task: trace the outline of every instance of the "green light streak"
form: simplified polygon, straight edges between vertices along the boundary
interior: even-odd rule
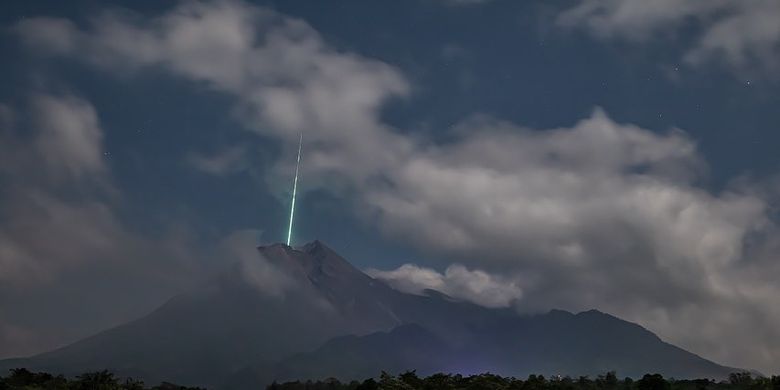
[[[297,187],[299,169],[301,153],[302,139],[302,132],[299,139],[299,145],[296,166],[292,198],[290,213],[289,225],[287,237],[287,245],[289,246],[291,242],[291,238],[293,225],[293,220],[294,216]]]

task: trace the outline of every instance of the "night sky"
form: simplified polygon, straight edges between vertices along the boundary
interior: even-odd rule
[[[725,1],[665,0],[512,1],[508,0],[293,1],[222,1],[8,1],[0,5],[0,280],[0,359],[46,351],[145,314],[176,294],[197,285],[246,254],[245,248],[285,240],[298,136],[304,138],[293,245],[320,238],[355,265],[407,292],[431,288],[490,307],[515,307],[522,312],[599,309],[647,327],[666,340],[725,365],[780,372],[780,234],[776,217],[780,184],[780,2],[773,0]]]

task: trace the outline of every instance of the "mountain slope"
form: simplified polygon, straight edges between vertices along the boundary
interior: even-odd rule
[[[242,389],[261,385],[272,379],[300,377],[340,376],[344,379],[374,375],[383,370],[417,368],[420,373],[433,369],[468,373],[488,371],[506,375],[524,376],[530,373],[584,375],[616,370],[622,375],[637,376],[651,371],[679,377],[725,377],[731,370],[666,343],[642,327],[596,311],[573,314],[561,311],[525,317],[507,309],[490,309],[455,300],[435,291],[423,296],[404,294],[363,273],[321,242],[315,241],[297,249],[281,244],[259,247],[257,262],[240,263],[202,288],[173,298],[149,315],[54,351],[29,358],[1,361],[0,369],[20,366],[68,374],[105,368],[152,382],[168,380],[183,384],[220,387],[227,383]]]
[[[452,372],[466,375],[488,372],[506,376],[525,377],[530,374],[579,376],[584,375],[595,376],[613,370],[622,375],[638,378],[649,372],[677,378],[725,378],[733,369],[721,366],[662,341],[655,335],[640,326],[594,310],[576,314],[555,310],[545,314],[505,319],[473,327],[472,338],[456,344],[448,342],[421,326],[414,324],[402,325],[388,332],[379,332],[363,336],[348,336],[332,339],[313,351],[297,354],[274,365],[247,367],[231,378],[229,388],[252,388],[276,381],[319,379],[333,377],[346,381],[374,376],[383,371],[397,373],[414,369],[421,375],[428,375],[438,372]]]
[[[363,336],[345,336],[334,338],[313,351],[294,355],[273,365],[263,365],[246,367],[230,378],[226,387],[230,389],[241,389],[258,388],[275,380],[280,381],[319,379],[333,377],[348,381],[357,378],[362,379],[375,376],[381,371],[392,372],[402,372],[408,370],[416,370],[421,373],[430,373],[447,369],[451,348],[431,332],[416,324],[400,325],[389,332],[378,332]]]

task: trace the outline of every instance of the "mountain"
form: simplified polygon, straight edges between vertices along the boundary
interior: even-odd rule
[[[447,352],[451,350],[449,346],[428,330],[416,324],[405,324],[386,332],[378,332],[364,336],[352,335],[334,338],[313,351],[294,355],[271,366],[249,366],[232,376],[226,387],[230,389],[257,388],[274,380],[283,381],[301,379],[320,379],[333,377],[346,380],[367,378],[375,376],[382,371],[397,373],[415,369],[420,373],[431,373],[440,371],[448,365],[442,363],[448,361]]]
[[[531,316],[520,316],[510,320],[503,318],[494,322],[474,326],[469,338],[457,344],[448,342],[418,324],[401,325],[388,332],[378,332],[363,336],[344,336],[329,341],[313,351],[297,354],[274,365],[242,370],[231,380],[237,389],[247,384],[269,383],[273,380],[318,379],[333,377],[344,380],[374,376],[382,370],[397,373],[412,369],[422,376],[440,372],[454,372],[466,375],[490,372],[505,376],[525,377],[531,374],[583,376],[595,376],[613,370],[623,375],[638,378],[647,373],[661,373],[667,377],[684,378],[725,378],[729,373],[741,370],[724,367],[667,343],[640,326],[595,310],[574,314],[556,309],[546,314]]]
[[[28,358],[0,361],[0,369],[19,367],[68,374],[105,369],[153,382],[164,380],[213,388],[256,388],[275,380],[319,378],[361,379],[386,371],[416,369],[421,375],[441,371],[467,374],[488,371],[504,375],[525,376],[531,373],[570,375],[594,375],[615,369],[620,375],[639,376],[650,371],[676,377],[726,377],[733,369],[719,365],[667,343],[640,326],[594,310],[575,314],[557,310],[537,315],[520,315],[509,309],[490,309],[454,299],[432,290],[423,295],[404,294],[365,274],[318,240],[297,249],[281,244],[258,247],[258,260],[240,262],[199,289],[172,298],[149,315],[53,351]]]

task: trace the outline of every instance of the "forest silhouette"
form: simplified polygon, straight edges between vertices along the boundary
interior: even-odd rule
[[[747,372],[732,373],[727,380],[716,381],[712,379],[683,379],[665,378],[659,374],[647,374],[636,380],[627,377],[620,380],[615,372],[609,372],[595,377],[581,376],[577,378],[554,376],[549,378],[542,375],[530,375],[524,379],[505,377],[488,373],[467,376],[439,373],[424,377],[418,376],[415,371],[407,371],[398,375],[393,375],[383,372],[376,378],[370,378],[360,381],[342,382],[335,378],[320,380],[273,382],[266,387],[267,390],[451,390],[715,390],[780,390],[780,376],[757,376]],[[0,378],[0,390],[206,390],[198,387],[187,387],[165,382],[148,388],[143,382],[129,378],[120,378],[108,371],[102,371],[86,373],[70,378],[43,372],[33,372],[23,368],[10,370],[10,375]]]

